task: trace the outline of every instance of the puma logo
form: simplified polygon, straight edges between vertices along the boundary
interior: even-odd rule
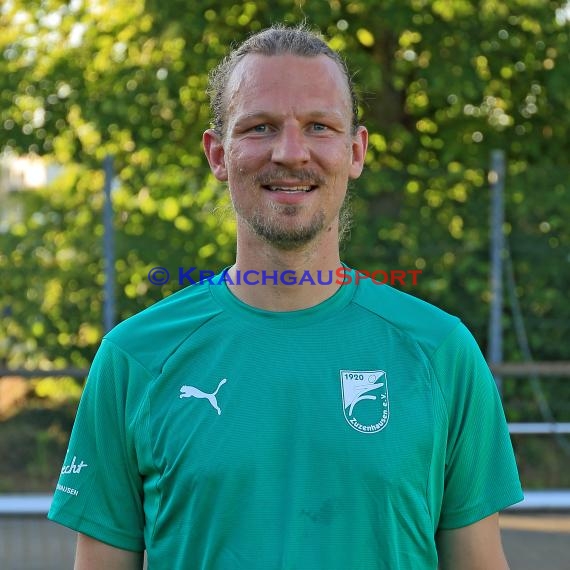
[[[220,416],[221,412],[217,402],[216,396],[221,386],[225,384],[228,379],[224,378],[220,382],[216,390],[211,394],[206,393],[196,387],[190,386],[185,385],[180,388],[180,398],[189,398],[193,397],[198,398],[207,399]]]

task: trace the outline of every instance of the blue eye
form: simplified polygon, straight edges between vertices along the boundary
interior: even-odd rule
[[[326,125],[325,125],[321,123],[313,123],[313,125],[312,126],[314,131],[320,131],[318,132],[324,131],[327,129]]]
[[[261,124],[253,127],[252,130],[253,131],[257,133],[263,133],[267,132],[267,125],[265,124]]]

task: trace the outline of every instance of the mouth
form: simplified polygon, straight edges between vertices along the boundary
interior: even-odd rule
[[[304,185],[290,186],[266,185],[262,185],[263,188],[271,192],[279,192],[289,194],[298,194],[307,193],[311,192],[317,188],[317,185]]]

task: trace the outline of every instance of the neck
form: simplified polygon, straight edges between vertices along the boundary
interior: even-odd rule
[[[234,285],[228,284],[232,293],[245,303],[261,309],[273,311],[292,311],[315,306],[333,295],[339,287],[335,277],[335,272],[341,265],[338,246],[337,229],[333,227],[324,232],[310,243],[295,250],[284,250],[276,248],[257,236],[238,231],[236,263],[227,271]],[[243,276],[246,271],[258,271],[250,280],[258,280],[260,284],[250,285],[243,283],[238,284],[238,272]],[[285,284],[293,279],[291,273],[283,274],[284,271],[294,271],[297,282],[303,274],[310,276],[314,284],[308,280],[300,284]],[[333,274],[332,283],[323,285],[319,283],[319,275],[324,283],[329,281],[329,271]],[[277,279],[272,278],[276,273]]]

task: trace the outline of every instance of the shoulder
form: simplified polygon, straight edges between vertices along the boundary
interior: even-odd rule
[[[136,360],[151,372],[160,371],[164,362],[186,339],[207,322],[216,317],[222,310],[213,298],[208,284],[195,284],[175,293],[122,322],[110,331],[105,338],[127,355]]]
[[[427,358],[436,377],[446,392],[453,391],[459,386],[467,387],[473,382],[489,384],[494,386],[494,381],[478,343],[464,323],[460,319],[425,301],[386,285],[376,285],[370,280],[362,280],[359,285],[354,301],[397,329],[419,348]]]
[[[388,323],[421,347],[428,357],[432,356],[441,346],[451,334],[462,328],[460,319],[425,301],[387,285],[376,284],[370,279],[360,280],[353,302]]]

